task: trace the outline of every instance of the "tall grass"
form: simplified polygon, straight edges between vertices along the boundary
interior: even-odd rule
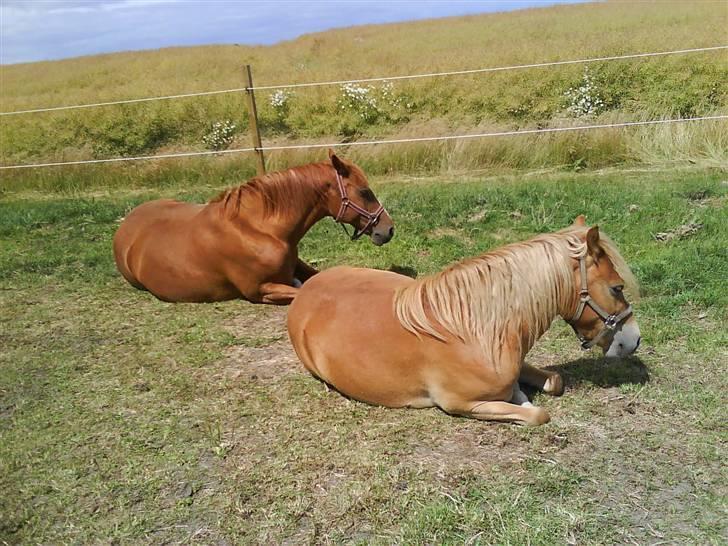
[[[242,86],[242,64],[252,64],[257,85],[415,73],[696,47],[725,43],[728,14],[721,3],[615,3],[576,5],[390,25],[367,26],[317,33],[269,47],[214,46],[125,53],[0,67],[2,86],[0,108],[4,111],[218,89]],[[331,141],[435,135],[591,123],[597,120],[633,120],[702,115],[728,111],[728,64],[723,51],[615,62],[362,85],[346,90],[338,86],[257,93],[264,143]],[[203,150],[215,123],[233,122],[237,129],[230,146],[248,146],[247,115],[242,93],[88,109],[5,117],[0,130],[3,163],[99,158],[182,150]],[[373,172],[436,171],[471,168],[569,166],[577,169],[632,162],[660,162],[668,159],[726,161],[725,124],[710,123],[700,127],[510,138],[484,141],[367,148],[350,152]],[[274,168],[321,154],[274,153],[269,160]],[[588,111],[574,107],[585,81],[591,82],[587,96],[599,106]]]
[[[576,172],[613,166],[646,165],[657,167],[695,165],[728,169],[728,123],[691,123],[668,126],[649,126],[564,133],[379,146],[353,147],[340,151],[348,158],[356,162],[371,176],[422,175],[435,172],[457,174],[481,170],[500,172],[516,169],[562,169]],[[191,189],[208,188],[212,190],[239,184],[255,175],[255,160],[250,154],[211,157],[161,160],[119,164],[107,164],[4,171],[0,180],[0,194],[29,190],[47,193],[70,193],[91,190],[187,187]],[[276,151],[266,155],[267,170],[273,171],[300,164],[324,160],[327,153],[321,149]]]

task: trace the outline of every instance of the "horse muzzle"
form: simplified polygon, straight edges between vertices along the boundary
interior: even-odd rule
[[[390,224],[389,226],[383,226],[377,225],[371,230],[370,237],[373,243],[377,246],[381,246],[385,244],[391,240],[394,235],[394,226]]]
[[[632,319],[627,321],[623,326],[615,331],[610,344],[604,351],[604,356],[609,358],[613,357],[617,358],[629,356],[635,352],[640,344],[641,338],[639,327],[636,320]]]

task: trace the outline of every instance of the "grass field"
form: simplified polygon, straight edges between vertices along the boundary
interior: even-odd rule
[[[568,327],[558,322],[532,352],[530,362],[560,370],[567,380],[566,394],[557,399],[535,393],[535,402],[547,408],[554,419],[545,427],[529,429],[450,417],[439,410],[387,410],[346,400],[308,375],[293,355],[284,328],[285,309],[231,302],[206,305],[164,304],[124,283],[114,269],[110,241],[120,218],[135,204],[161,195],[200,201],[241,180],[234,164],[211,177],[155,178],[154,171],[116,181],[113,169],[94,184],[76,180],[76,172],[36,174],[25,188],[21,178],[6,179],[0,210],[0,543],[87,544],[176,543],[183,544],[302,543],[447,544],[725,544],[726,535],[726,425],[724,404],[727,372],[728,180],[725,170],[700,168],[538,174],[375,182],[375,189],[397,223],[397,237],[379,249],[365,241],[350,243],[329,219],[304,238],[301,255],[323,268],[342,263],[382,268],[402,267],[424,275],[460,258],[538,233],[561,228],[583,212],[615,239],[643,286],[643,298],[635,305],[644,343],[634,358],[610,363],[582,351]],[[695,233],[660,242],[653,237],[691,223],[699,225]]]
[[[6,111],[243,87],[242,65],[252,64],[255,84],[295,83],[423,73],[725,45],[728,14],[724,2],[665,2],[614,2],[571,5],[389,25],[355,27],[314,34],[265,48],[229,45],[121,53],[51,62],[0,66],[0,110]],[[257,94],[264,143],[309,142],[344,142],[373,138],[414,137],[720,114],[728,112],[728,58],[725,50],[702,53],[569,66],[359,85],[347,92],[337,86]],[[249,147],[245,99],[242,93],[225,95],[6,117],[0,128],[2,163],[8,164],[112,157],[210,149],[205,140],[215,123],[234,123],[229,147]],[[728,123],[672,128],[553,135],[547,138],[524,138],[358,149],[350,154],[374,173],[446,172],[450,170],[499,167],[538,168],[568,165],[577,169],[629,164],[652,165],[687,161],[728,163]],[[310,161],[318,153],[275,152],[271,158],[273,168]]]

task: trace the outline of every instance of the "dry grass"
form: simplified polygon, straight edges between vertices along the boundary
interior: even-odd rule
[[[552,7],[506,13],[334,30],[267,47],[214,46],[125,53],[0,67],[2,83],[0,110],[9,110],[241,87],[243,64],[252,63],[257,85],[406,74],[723,44],[728,15],[721,2],[662,2],[630,4],[616,2]],[[338,87],[297,90],[283,113],[270,106],[270,92],[257,93],[265,143],[417,136],[619,120],[700,115],[726,111],[728,68],[724,51],[653,59],[595,64],[589,68],[605,107],[597,118],[573,119],[568,113],[564,92],[582,81],[583,65],[396,83],[389,98],[382,98],[379,83],[370,92],[380,97],[376,114],[364,120],[360,112],[340,109]],[[41,159],[58,160],[204,148],[202,140],[214,121],[234,120],[239,131],[232,146],[247,146],[245,105],[242,94],[3,118],[3,163]],[[569,165],[577,169],[632,162],[657,163],[676,159],[726,162],[726,123],[689,128],[668,128],[486,140],[474,142],[377,147],[353,152],[375,172],[445,171],[506,165],[513,168]],[[272,166],[295,163],[308,153],[272,154]]]
[[[241,65],[253,64],[256,84],[263,85],[405,74],[519,64],[548,60],[583,58],[608,54],[688,48],[724,44],[727,14],[721,2],[666,2],[631,4],[618,2],[565,6],[397,24],[362,26],[313,34],[269,47],[255,47],[234,45],[179,48],[110,54],[59,61],[2,66],[0,73],[3,80],[2,109],[6,110],[210,90],[212,81],[215,88],[241,87],[242,78]],[[500,83],[530,80],[532,72],[521,72],[504,76]],[[667,61],[672,69],[693,65],[695,56]],[[482,91],[484,82],[489,88],[493,77],[488,75],[486,83],[475,77],[470,80]],[[696,58],[715,61],[719,56],[707,54]],[[424,85],[437,89],[440,83],[433,79]],[[550,71],[537,71],[538,78],[549,77]],[[461,86],[463,81],[454,81],[451,86]]]

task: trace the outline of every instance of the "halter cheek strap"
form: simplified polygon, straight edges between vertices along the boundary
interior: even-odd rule
[[[582,348],[585,350],[589,349],[598,343],[604,336],[613,331],[633,313],[631,304],[619,314],[609,314],[590,297],[588,290],[586,264],[586,258],[582,256],[579,263],[581,280],[580,299],[579,304],[574,315],[569,322],[580,340]],[[590,340],[581,334],[576,330],[575,323],[582,315],[587,305],[591,307],[604,323],[604,327],[595,337]]]
[[[341,198],[341,202],[339,210],[334,220],[341,225],[345,232],[349,235],[342,220],[347,208],[351,208],[357,212],[362,217],[367,219],[367,222],[363,228],[359,229],[355,228],[354,233],[350,236],[351,240],[357,240],[370,229],[377,225],[382,214],[385,210],[381,203],[373,214],[350,200],[348,197],[345,186],[341,177],[336,170],[336,178]]]

